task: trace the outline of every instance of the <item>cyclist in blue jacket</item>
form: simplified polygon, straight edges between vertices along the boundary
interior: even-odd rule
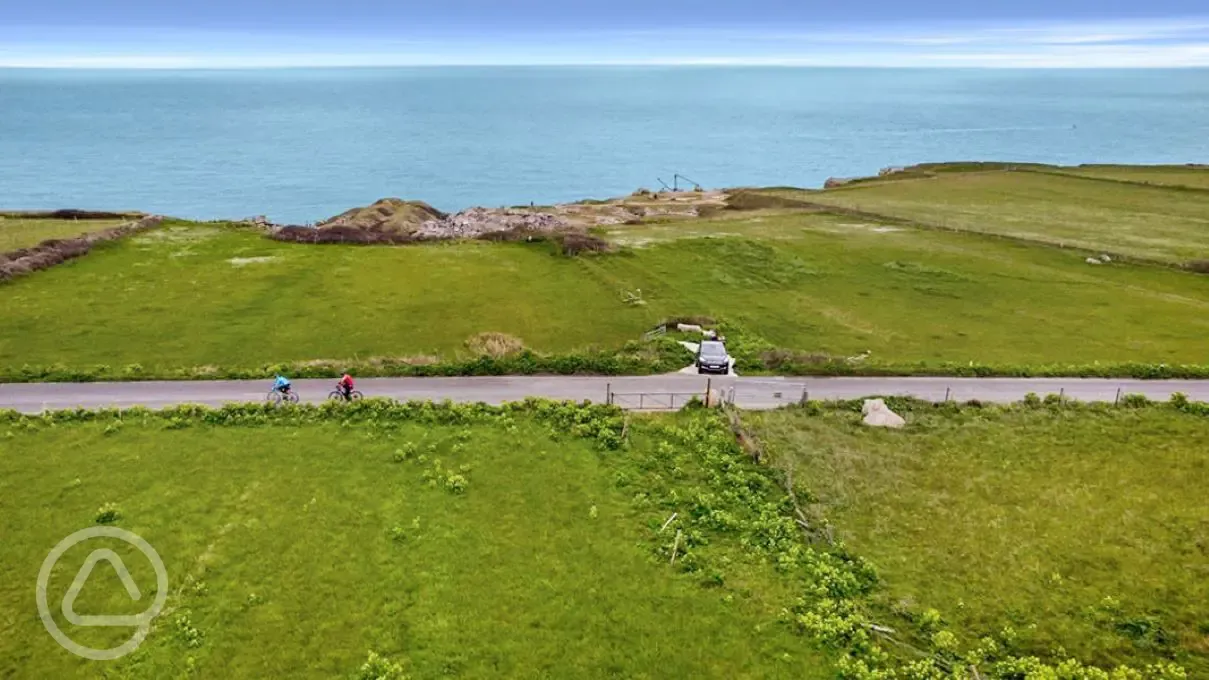
[[[291,382],[283,376],[277,374],[275,381],[274,390],[286,395],[290,394],[291,388]]]

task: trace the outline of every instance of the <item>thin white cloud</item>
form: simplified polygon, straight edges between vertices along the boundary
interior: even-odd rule
[[[250,68],[439,65],[536,64],[867,66],[928,66],[1070,68],[1209,66],[1209,17],[1125,22],[1071,22],[1042,24],[909,26],[762,28],[600,31],[584,30],[571,33],[489,36],[478,35],[402,36],[387,38],[271,35],[258,38],[245,35],[186,32],[141,35],[132,29],[95,32],[113,37],[106,42],[90,44],[75,40],[0,44],[0,67],[37,68]],[[324,45],[324,51],[313,52],[314,44]]]

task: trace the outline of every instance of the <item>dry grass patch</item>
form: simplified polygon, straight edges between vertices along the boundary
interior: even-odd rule
[[[521,339],[505,333],[495,332],[485,332],[474,335],[465,342],[466,348],[476,355],[487,356],[498,359],[516,355],[525,350],[525,345]]]

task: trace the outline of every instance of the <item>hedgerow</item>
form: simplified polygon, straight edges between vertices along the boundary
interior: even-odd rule
[[[223,367],[149,368],[136,364],[118,367],[113,366],[73,367],[60,364],[45,366],[0,366],[0,382],[17,383],[40,382],[82,382],[160,380],[220,380],[267,379],[277,375],[287,375],[293,378],[337,378],[346,370],[360,377],[435,377],[513,375],[640,375],[673,372],[693,362],[691,353],[669,337],[649,341],[628,343],[616,350],[597,350],[561,355],[546,355],[527,349],[505,356],[482,355],[472,358],[433,363],[416,363],[407,358],[356,359],[344,361],[303,361],[276,363],[257,367]]]
[[[496,406],[479,403],[464,403],[420,401],[401,402],[392,399],[372,398],[353,402],[330,401],[320,404],[290,404],[278,406],[267,403],[233,403],[218,407],[187,404],[158,410],[136,407],[121,409],[71,409],[32,414],[25,414],[12,410],[0,410],[0,424],[19,430],[62,424],[94,422],[109,425],[120,423],[156,424],[169,429],[182,429],[203,425],[246,426],[273,425],[297,426],[316,423],[337,421],[347,426],[358,425],[384,427],[403,422],[448,426],[478,424],[496,424],[502,427],[512,427],[514,415],[526,415],[546,425],[558,436],[568,435],[595,441],[601,449],[610,450],[622,448],[623,411],[617,406],[532,399]],[[397,454],[400,462],[411,457],[410,453],[401,449]]]

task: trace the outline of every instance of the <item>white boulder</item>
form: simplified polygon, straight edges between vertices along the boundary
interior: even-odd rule
[[[862,408],[865,425],[876,427],[901,428],[905,426],[905,420],[900,416],[889,409],[882,399],[864,400]]]

